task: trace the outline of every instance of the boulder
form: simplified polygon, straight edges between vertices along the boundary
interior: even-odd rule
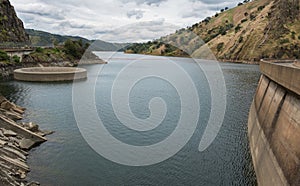
[[[41,184],[38,182],[32,182],[30,183],[29,183],[25,186],[39,186]]]
[[[24,150],[28,150],[32,148],[35,144],[35,142],[29,139],[23,138],[20,142],[19,144],[20,148]]]
[[[39,131],[37,134],[43,137],[48,136],[46,135],[50,135],[54,133],[54,131],[42,130],[44,131]]]
[[[18,134],[10,130],[2,129],[3,131],[4,136],[9,137],[16,137],[17,135]]]
[[[4,137],[4,135],[1,129],[0,131],[0,137]]]
[[[26,172],[22,170],[19,169],[16,174],[17,177],[21,179],[25,179],[26,177]]]
[[[12,103],[8,101],[5,101],[1,103],[1,107],[2,109],[9,110],[15,107],[16,106]]]
[[[29,130],[33,132],[39,132],[39,126],[38,125],[31,122],[29,123],[27,123],[23,126],[28,130]]]
[[[22,115],[21,115],[18,113],[12,111],[8,111],[4,113],[7,117],[15,121],[20,120],[23,118]]]
[[[13,110],[13,111],[18,113],[22,115],[22,113],[23,115],[25,111],[21,108],[17,106],[11,109]]]
[[[0,104],[5,101],[7,101],[7,100],[4,96],[0,96]]]
[[[0,139],[0,146],[2,146],[2,147],[8,144],[6,141]]]

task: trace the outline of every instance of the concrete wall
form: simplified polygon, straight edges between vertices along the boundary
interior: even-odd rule
[[[85,69],[77,68],[57,67],[47,67],[50,69],[57,69],[55,68],[62,69],[68,69],[64,72],[60,70],[56,72],[50,71],[52,72],[48,72],[42,71],[41,72],[35,71],[37,72],[30,71],[26,71],[26,69],[18,69],[14,71],[14,79],[22,81],[41,82],[61,81],[70,81],[82,79],[86,79],[87,77],[87,72]],[[67,70],[69,69],[74,69],[77,71],[72,70],[72,71]],[[37,68],[31,68],[34,69],[39,69]]]
[[[250,111],[248,125],[248,130],[251,152],[256,173],[259,185],[300,185],[300,98],[298,90],[300,90],[300,83],[299,78],[300,69],[290,64],[278,64],[261,62],[261,70],[263,74],[260,80],[256,94]]]

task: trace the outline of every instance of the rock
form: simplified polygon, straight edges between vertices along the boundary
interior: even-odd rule
[[[53,134],[55,132],[53,131],[44,130],[37,133],[37,134],[42,136],[42,137]]]
[[[0,137],[4,137],[4,135],[1,129],[0,131]]]
[[[11,153],[15,155],[21,159],[24,160],[26,160],[26,156],[21,152],[18,150],[16,150],[12,148],[8,147],[7,147],[2,148],[6,151]]]
[[[12,103],[8,101],[5,101],[1,103],[1,108],[6,109],[4,110],[9,110],[15,107],[16,106]]]
[[[14,143],[19,143],[21,141],[15,137],[7,137],[10,139],[8,140]]]
[[[38,125],[31,122],[30,123],[26,123],[24,126],[25,128],[33,132],[38,132],[39,130],[39,126]]]
[[[39,186],[41,184],[38,182],[32,182],[30,183],[29,183],[25,186]]]
[[[21,179],[25,179],[26,177],[26,172],[21,170],[18,170],[16,174],[17,177]]]
[[[18,107],[16,107],[12,108],[13,111],[18,113],[22,115],[23,113],[24,115],[24,110],[23,110]]]
[[[18,143],[14,142],[13,141],[13,145],[18,148],[20,147],[19,143],[21,142]]]
[[[5,141],[9,141],[9,138],[5,136],[1,137],[0,138],[1,139]]]
[[[8,144],[7,143],[7,142],[0,139],[0,146],[2,146],[2,147]]]
[[[0,96],[0,104],[5,101],[7,101],[7,100],[4,96]]]
[[[20,114],[13,112],[8,111],[4,113],[6,114],[5,115],[9,118],[15,121],[17,120],[21,120],[23,118]]]
[[[16,137],[17,135],[18,134],[10,130],[2,129],[3,131],[4,136],[9,137]]]
[[[29,139],[24,138],[20,141],[19,145],[21,149],[28,150],[32,148],[35,144],[35,142]]]

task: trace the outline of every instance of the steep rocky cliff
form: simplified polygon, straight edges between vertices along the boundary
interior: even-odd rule
[[[23,24],[23,23],[17,16],[14,7],[10,4],[9,0],[0,0],[0,39],[1,45],[5,45],[5,43],[27,43],[29,42],[29,38],[25,31]]]

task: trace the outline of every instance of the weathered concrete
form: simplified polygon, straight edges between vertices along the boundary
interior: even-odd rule
[[[300,67],[299,67],[293,63],[276,63],[276,64],[263,61],[262,60],[260,67],[261,72],[266,76],[278,84],[279,84],[285,88],[288,89],[297,94],[300,95]]]
[[[248,125],[248,130],[251,152],[259,186],[260,185],[300,185],[300,105],[300,98],[299,94],[300,86],[300,69],[291,63],[278,64],[262,62],[261,66],[261,70],[263,74],[260,80],[256,94],[250,111]]]
[[[86,70],[81,68],[63,67],[35,67],[33,68],[28,68],[18,69],[14,71],[14,78],[17,80],[23,81],[42,82],[63,81],[70,81],[82,79],[86,79],[87,77],[87,72]]]

